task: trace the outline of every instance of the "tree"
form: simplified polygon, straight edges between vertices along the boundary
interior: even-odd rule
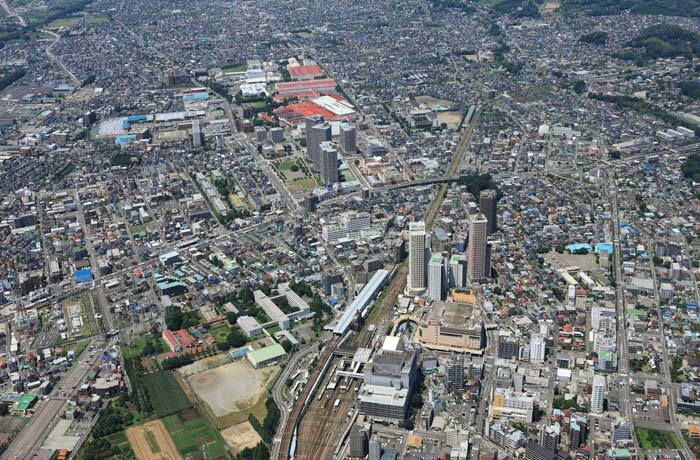
[[[291,349],[292,351],[293,346],[291,342],[288,340],[286,339],[281,342],[281,345],[285,351],[285,352],[289,353]]]
[[[227,335],[227,344],[229,347],[236,348],[240,347],[246,344],[247,340],[243,333],[238,329],[234,329]]]
[[[575,93],[580,94],[584,93],[586,89],[586,83],[582,80],[576,80],[573,85],[573,89]]]
[[[178,330],[182,328],[183,316],[181,309],[177,305],[169,308],[166,312],[165,317],[165,322],[169,330]]]

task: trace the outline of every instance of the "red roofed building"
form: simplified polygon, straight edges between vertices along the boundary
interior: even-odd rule
[[[353,115],[344,116],[335,114],[310,101],[306,101],[280,107],[274,110],[274,114],[279,118],[280,122],[292,126],[304,125],[306,117],[313,115],[318,115],[322,116],[324,120],[328,121],[351,120]]]
[[[303,66],[290,67],[288,70],[292,78],[296,80],[312,80],[318,77],[326,76],[321,67],[317,65],[301,65]]]
[[[325,78],[321,79],[317,79],[289,82],[280,82],[275,84],[275,90],[280,96],[295,97],[301,94],[310,93],[319,93],[317,94],[333,91],[335,91],[336,81],[331,78]]]
[[[163,331],[163,337],[172,351],[175,352],[181,351],[185,349],[190,348],[196,344],[196,339],[189,334],[188,330],[184,329],[173,331],[167,329]]]

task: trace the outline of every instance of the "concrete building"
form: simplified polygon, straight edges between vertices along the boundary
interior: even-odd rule
[[[358,424],[354,424],[351,429],[349,437],[349,456],[355,458],[363,458],[368,454],[369,448],[369,433],[367,429]]]
[[[545,359],[546,351],[546,339],[542,335],[538,334],[533,334],[530,339],[530,362],[537,363],[543,363]]]
[[[452,361],[447,363],[445,367],[445,386],[448,391],[455,390],[464,390],[464,381],[465,377],[464,372],[464,363],[461,355]]]
[[[327,123],[322,122],[323,118],[319,116],[306,117],[306,139],[307,155],[310,161],[314,164],[315,168],[320,168],[320,144],[332,140],[332,135],[331,126]]]
[[[540,435],[540,445],[545,449],[550,452],[556,453],[561,439],[561,426],[557,423],[551,425],[545,425],[542,429]]]
[[[496,191],[491,189],[481,191],[479,198],[479,208],[481,212],[487,218],[487,235],[490,235],[496,232],[497,228],[497,200]]]
[[[338,152],[335,146],[332,142],[321,142],[319,149],[319,166],[321,181],[325,184],[333,184],[339,182],[338,163]]]
[[[481,355],[486,345],[486,332],[483,319],[479,317],[471,317],[471,307],[465,304],[456,302],[445,302],[435,301],[427,320],[420,325],[419,339],[423,347],[436,350],[451,351]]]
[[[599,414],[603,412],[604,408],[604,399],[606,383],[606,379],[604,375],[596,374],[593,378],[591,398],[591,412],[595,414]]]
[[[444,300],[446,289],[446,278],[444,258],[441,254],[436,254],[432,256],[428,265],[428,297],[434,300]]]
[[[470,281],[486,278],[490,275],[490,249],[487,243],[487,232],[488,222],[486,217],[481,213],[470,216],[469,221],[469,238],[467,250],[467,258],[468,262],[467,269],[467,274]]]
[[[496,388],[493,395],[491,410],[491,415],[493,418],[500,419],[506,418],[530,423],[533,421],[533,417],[535,406],[535,396],[530,394],[522,393],[508,389],[500,388]]]
[[[255,304],[264,310],[271,320],[276,321],[281,329],[289,329],[291,322],[290,318],[263,292],[257,289],[254,293]]]
[[[357,132],[356,127],[352,126],[348,124],[342,124],[340,128],[340,144],[341,148],[346,155],[352,155],[356,152],[357,148]]]
[[[410,224],[409,229],[409,258],[408,291],[414,293],[420,293],[425,291],[426,287],[425,273],[426,245],[426,230],[424,222],[415,222]]]
[[[451,257],[449,264],[449,288],[464,288],[466,284],[467,261],[465,255],[456,254]]]

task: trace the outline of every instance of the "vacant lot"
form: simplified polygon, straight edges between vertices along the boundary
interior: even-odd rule
[[[177,414],[171,415],[162,419],[163,424],[174,441],[178,451],[183,458],[189,456],[193,460],[202,460],[206,458],[210,460],[227,458],[225,448],[225,444],[218,431],[209,423],[204,415],[195,409],[188,409]],[[206,449],[206,456],[203,450]]]
[[[181,388],[174,375],[168,371],[163,371],[150,374],[144,375],[144,383],[148,391],[151,402],[155,412],[158,417],[167,416],[191,407],[191,403]]]
[[[136,459],[143,460],[155,459],[160,460],[175,460],[180,458],[173,440],[166,430],[164,424],[159,420],[144,423],[144,424],[128,428],[126,431],[127,438],[134,452]]]
[[[248,421],[246,421],[230,427],[220,432],[231,449],[232,453],[235,455],[247,448],[254,448],[258,443],[262,442],[262,438]]]
[[[458,129],[461,123],[464,113],[460,111],[446,111],[438,113],[438,120],[440,124],[445,123],[449,129],[453,129],[454,130]]]
[[[681,446],[679,441],[673,432],[667,432],[641,428],[636,428],[636,433],[642,449],[646,450],[669,449],[680,449]]]
[[[232,412],[245,410],[253,406],[266,391],[266,384],[277,371],[277,366],[260,369],[254,369],[246,360],[239,360],[234,362],[188,377],[189,383],[200,398],[206,402],[217,417],[225,416]]]

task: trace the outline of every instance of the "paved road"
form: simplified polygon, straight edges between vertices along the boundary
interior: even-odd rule
[[[13,441],[10,446],[0,458],[5,459],[29,459],[38,454],[43,443],[64,411],[69,397],[77,392],[77,388],[86,377],[89,372],[98,361],[102,351],[111,348],[115,342],[114,338],[103,348],[93,351],[89,349],[99,343],[97,339],[93,339],[68,371],[62,377],[59,383],[53,390],[48,401],[39,402],[40,406],[29,422]],[[91,352],[95,355],[90,357]]]
[[[2,8],[6,13],[9,16],[17,18],[23,28],[27,26],[26,22],[23,18],[23,17],[16,13],[12,11],[8,5],[7,4],[5,0],[0,0],[0,8]]]

